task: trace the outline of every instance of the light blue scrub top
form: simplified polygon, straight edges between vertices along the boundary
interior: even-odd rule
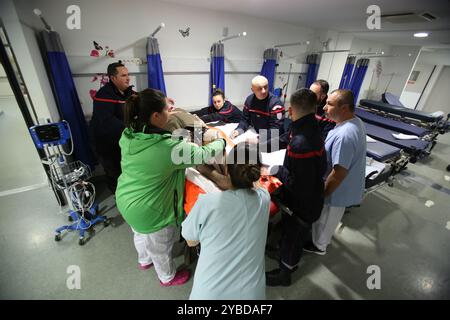
[[[185,240],[201,241],[201,251],[195,273],[193,286],[190,299],[265,299],[265,248],[269,215],[270,196],[266,189],[246,189],[230,190],[218,193],[200,195],[195,205],[188,216],[182,224],[182,235]]]
[[[338,125],[328,133],[325,143],[325,147],[327,155],[328,169],[325,178],[329,174],[334,166],[338,165],[348,170],[347,175],[335,191],[329,197],[325,199],[325,203],[337,207],[345,207],[358,204],[362,201],[365,188],[365,178],[366,156],[367,147],[366,144],[366,131],[363,123],[359,118],[355,117]]]

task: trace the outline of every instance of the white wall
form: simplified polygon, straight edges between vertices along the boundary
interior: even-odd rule
[[[56,106],[48,83],[48,79],[45,72],[43,72],[43,63],[41,58],[39,61],[40,53],[36,45],[30,42],[30,38],[29,31],[25,31],[20,23],[14,4],[11,0],[2,0],[0,3],[0,15],[4,25],[13,50],[17,60],[32,101],[39,119],[57,118]]]
[[[450,65],[450,50],[441,50],[437,52],[428,52],[422,50],[419,56],[417,64],[423,64],[432,65],[436,67],[430,79],[428,84],[423,93],[417,105],[417,110],[424,110],[428,109],[428,100],[430,97],[434,87],[436,85],[440,75],[444,67]],[[434,106],[429,106],[432,108]]]
[[[330,91],[338,88],[345,65],[346,59],[349,54],[384,52],[385,57],[369,57],[370,63],[359,93],[358,100],[367,98],[377,100],[381,99],[381,94],[388,91],[400,96],[420,48],[400,47],[393,47],[389,45],[357,38],[348,33],[340,33],[328,30],[329,31],[318,31],[317,36],[323,41],[331,39],[328,50],[349,50],[348,52],[340,53],[326,53],[322,54],[320,68],[319,66],[318,78],[327,80],[330,84]],[[316,42],[313,49],[319,51],[323,49],[320,43]],[[376,71],[378,62],[380,62],[382,71],[379,77]],[[357,59],[366,57],[362,55],[357,55]],[[411,56],[407,55],[411,52]]]
[[[349,50],[349,52],[325,53],[321,54],[321,59],[317,79],[324,79],[328,81],[330,86],[330,92],[339,87],[340,82],[348,54],[350,52],[353,38],[352,34],[346,34],[328,30],[329,31],[318,33],[320,40],[325,41],[331,39],[329,43],[328,50]],[[316,47],[316,51],[322,51],[324,49],[320,43]]]
[[[415,71],[420,72],[417,79],[413,84],[408,81],[406,86],[400,97],[402,104],[409,108],[414,110],[426,85],[434,69],[434,65],[422,64],[421,65],[419,60],[414,67],[413,72]]]
[[[14,96],[13,92],[9,84],[9,82],[4,69],[2,65],[0,63],[0,99],[3,98]],[[0,106],[0,111],[2,110]]]
[[[443,111],[446,114],[450,113],[450,89],[449,91],[450,85],[450,66],[444,66],[441,71],[438,79],[432,90],[427,102],[426,106],[423,110],[427,112]]]
[[[40,8],[50,25],[59,32],[68,57],[85,114],[91,114],[92,103],[89,93],[89,89],[98,89],[99,83],[91,83],[92,73],[105,73],[107,64],[119,59],[128,60],[135,57],[144,59],[146,38],[160,22],[165,22],[166,26],[157,36],[160,46],[164,72],[170,74],[165,76],[166,88],[169,96],[173,97],[178,105],[190,109],[203,106],[208,102],[209,70],[209,51],[212,43],[222,38],[222,28],[228,26],[230,35],[245,31],[249,35],[245,38],[235,39],[225,42],[226,72],[238,72],[242,74],[226,74],[226,93],[229,99],[236,104],[242,104],[250,91],[250,79],[261,70],[263,50],[277,44],[310,40],[316,32],[312,29],[274,22],[248,16],[196,8],[163,2],[140,0],[130,2],[102,0],[94,1],[81,0],[77,2],[81,9],[81,30],[67,30],[66,21],[68,16],[65,12],[68,5],[73,4],[71,0],[54,1],[48,0],[29,1],[18,0],[16,6],[21,19],[27,24],[40,27],[40,22],[32,13],[33,6]],[[283,48],[284,57],[280,62],[279,71],[288,71],[290,63],[294,63],[292,71],[298,73],[292,75],[290,88],[295,89],[293,82],[300,72],[306,72],[304,64],[298,62],[298,56],[306,51],[306,47]],[[116,51],[116,59],[89,57],[93,39],[103,46],[108,46]],[[138,91],[146,87],[146,66],[127,63],[130,72],[141,72],[132,79]],[[178,30],[190,26],[190,37],[183,38]],[[187,71],[190,74],[172,74]],[[278,76],[276,86],[282,81]],[[282,76],[286,82],[287,76]]]
[[[40,160],[28,131],[24,120],[2,65],[0,63],[0,150],[4,151],[0,153],[0,194],[6,191],[13,189],[22,188],[34,185],[42,184],[46,182],[46,175],[40,162]]]
[[[390,92],[399,97],[400,97],[406,85],[412,70],[417,60],[420,51],[420,47],[416,46],[392,46],[391,54],[397,56],[386,60],[384,71],[391,74],[392,80],[389,84],[386,91]]]
[[[440,50],[435,52],[431,52],[422,50],[420,53],[418,60],[418,63],[422,64],[435,65],[450,65],[450,50]]]
[[[20,110],[13,94],[10,96],[0,96],[0,125],[0,155],[0,194],[9,190],[45,184],[47,177],[40,161],[39,156],[34,145]]]
[[[384,52],[385,57],[377,57],[369,56],[370,63],[359,93],[358,100],[367,98],[377,100],[381,99],[381,94],[388,91],[400,96],[402,92],[421,47],[413,47],[393,46],[386,44],[352,37],[352,33],[340,33],[330,30],[318,30],[315,35],[322,41],[331,39],[328,50],[349,50],[348,52],[340,53],[325,53],[321,55],[321,61],[317,78],[327,80],[330,84],[330,91],[338,88],[345,65],[346,59],[349,54]],[[324,49],[320,41],[316,41],[313,45],[313,50],[319,51]],[[376,71],[378,62],[380,62],[382,71],[379,77]],[[357,59],[367,57],[363,55],[357,55]]]

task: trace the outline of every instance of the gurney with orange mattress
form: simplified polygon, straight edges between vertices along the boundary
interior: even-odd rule
[[[184,209],[187,216],[197,201],[199,195],[209,193],[218,192],[222,191],[215,183],[207,178],[194,168],[188,168],[186,171],[185,196]],[[245,138],[256,134],[250,130],[236,139],[232,140],[229,137],[230,133],[234,130],[237,124],[230,124],[218,127],[207,126],[209,130],[218,131],[220,137],[224,138],[227,143],[226,150],[227,154],[235,145],[241,141],[245,141]],[[275,176],[261,176],[259,183],[259,185],[267,189],[269,193],[274,192],[282,184]],[[277,205],[271,200],[270,211],[270,217],[274,216],[279,211]]]

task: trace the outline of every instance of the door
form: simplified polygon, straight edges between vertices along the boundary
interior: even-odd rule
[[[44,168],[41,163],[39,155],[28,131],[28,126],[36,124],[36,115],[21,74],[16,62],[15,57],[3,27],[0,23],[0,63],[0,170],[0,196],[38,187],[47,184],[47,177]]]

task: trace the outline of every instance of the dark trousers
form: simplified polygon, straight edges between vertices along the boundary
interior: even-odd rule
[[[282,262],[294,268],[299,263],[303,253],[303,247],[310,237],[311,228],[311,224],[305,222],[299,218],[294,213],[292,216],[282,211],[282,235],[280,241],[280,269],[288,269]]]
[[[121,168],[120,164],[121,158],[121,152],[118,143],[115,143],[106,139],[102,139],[102,141],[96,141],[95,149],[100,163],[105,171],[106,181],[108,187],[114,195],[117,185],[117,181],[121,173]]]

